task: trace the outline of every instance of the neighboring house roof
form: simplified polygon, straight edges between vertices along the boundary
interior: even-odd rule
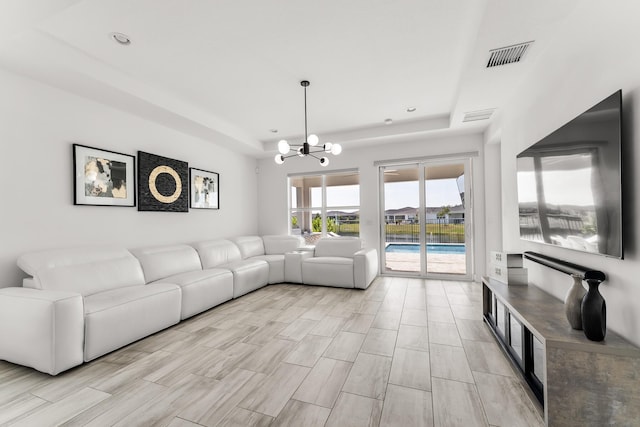
[[[395,209],[390,209],[385,211],[385,215],[409,215],[416,216],[417,214],[418,209],[413,207],[403,207],[405,208]]]
[[[454,206],[449,206],[450,210],[449,213],[464,213],[464,207],[461,205],[456,205]],[[443,207],[439,207],[427,207],[426,210],[427,213],[431,213],[436,214],[441,211]]]

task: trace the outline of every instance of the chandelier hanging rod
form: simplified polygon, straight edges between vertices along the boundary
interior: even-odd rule
[[[307,88],[310,84],[310,82],[305,80],[304,80],[300,82],[301,86],[304,87],[304,107],[305,129],[305,137],[304,142],[307,143],[308,141],[308,135],[307,114]]]

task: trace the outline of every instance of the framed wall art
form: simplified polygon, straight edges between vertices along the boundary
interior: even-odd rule
[[[193,209],[219,209],[219,175],[220,174],[195,168],[190,168],[190,207]]]
[[[138,156],[138,211],[188,212],[188,163],[186,162],[139,151]]]
[[[134,156],[86,146],[78,144],[73,144],[74,184],[74,205],[121,206],[132,207],[136,205],[135,188],[135,160]]]

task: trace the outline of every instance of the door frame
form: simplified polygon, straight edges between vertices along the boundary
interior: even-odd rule
[[[379,219],[379,235],[381,260],[380,271],[382,276],[416,277],[432,279],[455,280],[472,281],[475,276],[474,235],[474,219],[473,158],[478,156],[478,152],[471,152],[448,155],[380,161],[373,162],[378,169]],[[429,166],[453,164],[464,164],[465,224],[465,252],[466,274],[462,275],[449,273],[429,273],[427,267],[428,260],[425,247],[426,239],[426,214],[425,168]],[[397,167],[409,167],[414,166],[418,168],[419,192],[419,205],[418,209],[420,241],[420,272],[400,271],[389,272],[386,268],[386,234],[384,176],[384,168]]]

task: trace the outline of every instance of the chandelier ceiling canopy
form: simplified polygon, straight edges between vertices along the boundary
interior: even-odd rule
[[[285,139],[278,141],[278,148],[279,154],[276,155],[274,159],[277,164],[283,164],[287,158],[296,156],[303,157],[310,156],[319,160],[321,166],[325,167],[329,164],[329,160],[326,154],[339,155],[342,151],[341,145],[336,143],[327,142],[319,147],[319,137],[314,134],[308,134],[307,117],[307,98],[306,94],[307,88],[311,83],[306,80],[299,82],[304,89],[304,111],[305,123],[304,142],[301,144],[289,144]]]

